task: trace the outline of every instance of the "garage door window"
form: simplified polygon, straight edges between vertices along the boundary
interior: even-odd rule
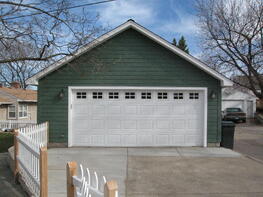
[[[117,92],[109,92],[109,99],[118,99],[119,97],[119,93]]]
[[[144,99],[151,99],[151,93],[149,92],[142,92],[141,94],[141,98]]]
[[[167,99],[168,97],[168,96],[167,92],[158,92],[158,99]]]
[[[183,99],[183,93],[174,93],[174,99]]]
[[[189,95],[189,99],[199,99],[199,93],[190,93]]]
[[[76,97],[78,99],[86,99],[86,92],[77,92]]]
[[[93,99],[102,99],[103,97],[103,93],[101,92],[93,92]]]
[[[125,99],[135,99],[135,92],[125,92]]]

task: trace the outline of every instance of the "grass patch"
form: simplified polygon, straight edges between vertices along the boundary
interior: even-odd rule
[[[13,146],[14,136],[13,138],[13,133],[9,132],[0,132],[0,152],[7,152],[9,147]]]

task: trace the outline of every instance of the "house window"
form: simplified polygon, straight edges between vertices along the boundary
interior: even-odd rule
[[[141,94],[141,98],[144,99],[151,99],[151,93],[149,92],[142,92]]]
[[[125,92],[125,99],[135,99],[135,92]]]
[[[9,105],[8,108],[8,117],[9,119],[13,119],[16,118],[16,109],[15,105]]]
[[[93,92],[93,99],[102,99],[103,97],[102,98],[103,94],[102,92]]]
[[[189,93],[189,99],[199,99],[199,93]]]
[[[168,97],[168,96],[167,92],[158,92],[158,99],[167,99]]]
[[[174,99],[183,99],[183,93],[174,93]]]
[[[109,92],[109,99],[118,99],[119,97],[119,93],[117,92]]]
[[[23,105],[19,105],[19,118],[23,118],[27,117],[28,111],[28,106],[24,104]]]
[[[77,94],[76,98],[79,99],[86,99],[86,92],[77,92],[76,96]]]

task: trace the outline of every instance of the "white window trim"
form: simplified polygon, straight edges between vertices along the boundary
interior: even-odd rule
[[[26,104],[19,104],[18,109],[18,117],[19,119],[23,119],[28,118],[28,109],[28,105]],[[20,117],[20,111],[21,113],[20,106],[26,106],[26,113],[27,115],[25,116]],[[24,112],[23,110],[22,112]]]
[[[207,147],[207,120],[208,114],[207,116],[208,110],[208,104],[207,93],[208,91],[206,87],[146,87],[126,86],[97,86],[99,87],[93,86],[69,86],[68,89],[68,140],[68,147],[72,147],[73,145],[73,140],[72,115],[72,106],[73,96],[74,98],[73,90],[146,90],[144,91],[151,90],[172,90],[177,91],[175,90],[203,91],[204,95],[204,108],[203,112],[204,117],[203,126],[203,147]]]
[[[16,119],[17,115],[17,109],[16,105],[13,104],[11,105],[8,105],[8,119]],[[9,116],[10,108],[11,106],[14,107],[15,107],[15,112],[14,110],[15,114],[15,117],[11,117]]]

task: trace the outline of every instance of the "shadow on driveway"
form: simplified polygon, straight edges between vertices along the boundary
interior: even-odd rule
[[[263,164],[263,125],[260,125],[255,122],[250,120],[248,123],[236,124],[235,135],[234,150],[241,153],[246,155],[254,159],[262,162]]]
[[[7,164],[8,153],[0,153],[0,196],[3,197],[25,197],[27,196],[25,192],[22,190],[21,186],[14,183],[14,178],[11,170],[9,167],[8,162]]]

